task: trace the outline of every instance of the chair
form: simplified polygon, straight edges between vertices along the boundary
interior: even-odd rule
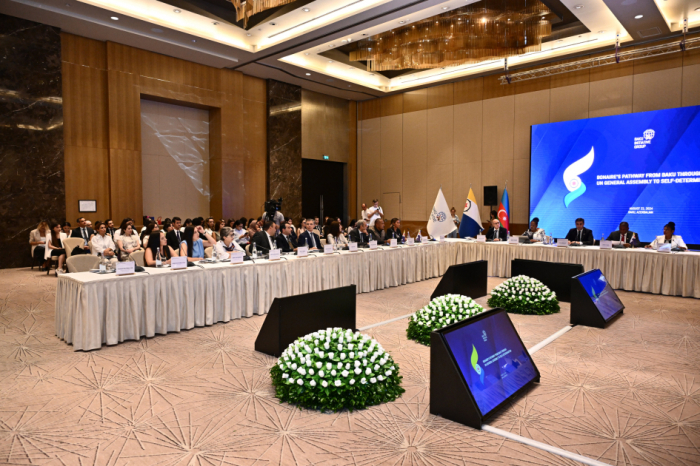
[[[213,247],[207,247],[204,252],[205,258],[211,258],[213,253]]]
[[[326,244],[327,240],[324,238],[323,238],[319,241],[321,241],[321,245],[323,248]]]
[[[248,243],[247,245],[246,243],[245,250],[247,255],[248,255],[252,254],[250,252],[250,243]]]
[[[129,259],[135,262],[136,265],[141,267],[145,267],[145,261],[144,257],[145,251],[141,249],[130,254]]]
[[[63,238],[63,244],[66,251],[66,259],[70,258],[73,250],[76,247],[82,246],[84,244],[84,240],[81,238]]]
[[[99,264],[100,260],[97,256],[89,255],[80,255],[67,258],[66,262],[69,273],[73,273],[84,272],[97,268]]]

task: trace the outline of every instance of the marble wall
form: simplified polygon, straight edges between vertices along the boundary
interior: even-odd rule
[[[301,217],[301,208],[302,190],[301,184],[302,162],[302,154],[301,87],[268,79],[267,92],[267,137],[268,159],[268,198],[283,198],[282,212],[296,221]]]
[[[60,29],[0,14],[0,29],[2,36],[0,43],[0,268],[27,266],[30,262],[29,232],[43,219],[54,219],[62,221],[65,214],[63,118],[61,68],[61,42]]]

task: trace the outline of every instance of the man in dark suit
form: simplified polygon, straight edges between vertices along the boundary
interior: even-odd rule
[[[86,254],[90,254],[89,243],[92,237],[95,233],[94,230],[86,225],[86,220],[83,216],[77,219],[78,227],[72,230],[71,234],[71,238],[81,238],[84,240],[84,244],[80,247],[76,246],[71,254],[75,255]]]
[[[388,241],[387,233],[384,229],[384,220],[381,218],[376,219],[373,227],[368,229],[368,234],[371,234],[372,240],[376,240],[378,245],[382,245]]]
[[[181,219],[178,217],[173,217],[172,224],[173,228],[171,232],[166,233],[166,237],[167,243],[174,251],[180,251],[180,244],[182,240],[182,234],[180,230],[181,226]]]
[[[116,230],[114,227],[114,223],[113,223],[112,219],[107,219],[105,222],[107,234],[114,240],[114,237]]]
[[[280,233],[276,239],[278,247],[284,252],[290,252],[297,249],[297,243],[293,237],[292,233],[291,224],[287,223],[282,223]]]
[[[629,230],[629,226],[628,222],[622,221],[619,226],[619,230],[613,232],[608,236],[607,240],[622,244],[625,247],[631,247],[631,242],[633,237],[635,237],[636,233]],[[636,241],[639,241],[638,234],[636,237]]]
[[[322,248],[319,235],[314,232],[315,224],[314,219],[307,219],[304,225],[306,229],[303,233],[300,234],[297,240],[298,246],[308,246],[309,250]]]
[[[349,241],[357,243],[358,247],[364,245],[368,244],[370,240],[369,237],[367,225],[367,222],[363,220],[356,222],[356,228],[351,231],[349,235]]]
[[[594,240],[592,230],[588,229],[584,227],[585,222],[583,218],[577,218],[575,222],[576,224],[576,228],[571,229],[566,236],[566,238],[569,242],[570,245],[594,245]]]
[[[272,249],[274,249],[274,244],[273,240],[276,236],[277,226],[273,221],[267,220],[263,224],[263,230],[256,233],[251,240],[256,246],[258,251],[265,253],[268,253]]]
[[[505,228],[501,228],[500,221],[495,217],[491,222],[492,226],[486,234],[486,239],[490,241],[507,241],[507,231]]]

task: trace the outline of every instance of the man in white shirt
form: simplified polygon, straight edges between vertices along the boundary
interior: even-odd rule
[[[370,217],[369,222],[369,227],[372,228],[375,222],[378,218],[384,218],[383,209],[379,205],[379,200],[375,199],[372,207],[368,209],[367,214]]]
[[[213,217],[209,217],[206,221],[204,228],[205,233],[206,233],[212,236],[215,229],[215,221]]]
[[[115,245],[110,235],[107,234],[107,226],[103,223],[100,224],[96,235],[93,236],[91,241],[92,247],[92,254],[96,256],[101,255],[108,259],[115,258]]]
[[[369,220],[368,210],[366,204],[364,203],[362,203],[361,208],[362,206],[361,216],[361,220],[368,222]]]

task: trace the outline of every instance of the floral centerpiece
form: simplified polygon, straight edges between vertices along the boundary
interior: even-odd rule
[[[430,335],[432,331],[439,329],[453,323],[461,321],[484,311],[483,307],[467,296],[449,294],[435,298],[427,305],[410,317],[407,332],[407,337],[420,343],[425,345],[430,346]]]
[[[545,315],[559,312],[560,308],[554,292],[537,280],[527,276],[521,275],[507,280],[494,288],[488,301],[488,305],[492,307],[500,307],[505,309],[509,312],[516,313],[536,315]]]
[[[325,411],[353,410],[394,400],[405,391],[400,385],[402,378],[399,374],[399,367],[377,341],[361,333],[339,328],[328,328],[307,335],[298,339],[283,352],[276,365],[271,368],[271,376],[277,398],[284,402],[288,402],[303,407]]]

